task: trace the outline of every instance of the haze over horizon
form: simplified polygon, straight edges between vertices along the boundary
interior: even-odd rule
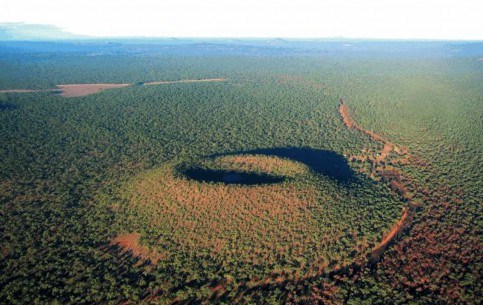
[[[49,1],[17,0],[4,3],[0,12],[0,23],[41,24],[52,25],[74,35],[111,38],[122,37],[256,38],[326,38],[413,39],[448,40],[483,40],[483,23],[480,13],[483,9],[483,4],[479,1],[468,0],[456,1],[426,1],[422,3],[416,0],[396,1],[369,0],[364,2],[345,0],[314,1],[302,0],[296,2],[260,1],[253,0],[237,1],[208,0],[202,2],[191,0],[165,1],[161,3],[147,0],[140,0],[135,2],[123,0],[115,1],[70,0],[66,1],[54,0]]]

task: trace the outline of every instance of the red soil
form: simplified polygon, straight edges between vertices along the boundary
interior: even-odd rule
[[[65,84],[63,85],[57,85],[55,89],[38,90],[28,89],[16,89],[0,90],[0,93],[19,93],[38,92],[53,91],[60,92],[60,95],[64,97],[77,97],[84,96],[96,93],[106,89],[119,88],[130,86],[132,84]],[[166,81],[152,82],[146,83],[143,85],[157,85],[162,84],[185,83],[208,82],[223,82],[227,80],[224,78],[212,78],[208,79],[196,79],[188,80]]]
[[[76,97],[88,95],[96,93],[100,91],[108,89],[126,87],[131,84],[66,84],[64,85],[57,85],[61,92],[60,96],[67,97]]]
[[[404,208],[402,215],[398,222],[392,226],[390,230],[380,243],[374,247],[371,256],[373,259],[377,259],[382,253],[390,242],[395,237],[410,223],[415,211],[416,204],[410,200],[411,196],[408,191],[403,180],[400,172],[396,170],[385,170],[386,166],[380,164],[387,158],[392,151],[396,152],[401,157],[391,160],[401,164],[408,164],[409,154],[407,149],[398,147],[393,144],[374,132],[363,128],[353,121],[349,114],[348,108],[344,101],[341,97],[340,101],[339,112],[346,127],[355,129],[366,135],[370,136],[373,140],[384,144],[382,151],[374,156],[369,154],[368,156],[352,156],[352,160],[364,161],[369,160],[373,163],[373,170],[382,180],[390,183],[390,189],[400,195],[402,199],[409,202],[409,208]],[[368,150],[364,149],[363,152]]]
[[[379,135],[371,130],[367,130],[361,127],[354,121],[352,119],[349,114],[348,108],[345,102],[341,97],[340,102],[339,112],[341,116],[346,127],[350,128],[355,129],[367,135],[373,139],[375,141],[381,142],[385,144],[387,143],[387,144],[391,146],[390,150],[391,152],[394,146],[392,143],[389,143]]]
[[[132,255],[135,257],[139,257],[144,260],[149,259],[155,265],[163,256],[153,250],[150,250],[146,247],[139,244],[139,240],[140,234],[136,233],[129,233],[127,234],[120,235],[111,240],[110,245],[117,245],[122,248],[124,252],[132,251]]]
[[[385,143],[383,148],[380,154],[376,159],[376,162],[380,163],[380,162],[385,160],[389,155],[392,150],[393,152],[394,146],[394,145],[390,143]]]
[[[380,254],[387,246],[394,237],[403,230],[406,224],[406,221],[410,215],[410,212],[408,208],[403,208],[403,212],[401,217],[396,224],[394,224],[390,230],[381,242],[373,248],[372,254],[373,256],[380,255]]]
[[[187,80],[167,81],[161,81],[144,83],[144,85],[156,85],[165,84],[184,83],[188,83],[207,82],[223,82],[227,80],[224,78],[211,78],[209,79],[197,79]]]

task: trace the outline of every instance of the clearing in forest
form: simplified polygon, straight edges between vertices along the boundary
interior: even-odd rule
[[[127,252],[131,251],[133,256],[145,260],[149,259],[155,265],[162,256],[156,251],[151,250],[146,247],[141,245],[139,239],[141,234],[135,233],[129,233],[127,234],[122,234],[111,240],[110,245],[114,246],[118,246],[123,249],[123,252]]]
[[[131,84],[66,84],[64,85],[56,85],[60,90],[60,95],[64,97],[77,97],[84,96],[96,93],[103,90],[115,88],[120,88],[129,86]]]
[[[97,84],[70,84],[56,85],[57,88],[51,89],[40,90],[28,89],[14,89],[0,90],[0,93],[20,93],[41,92],[45,92],[49,91],[59,93],[60,96],[65,97],[77,97],[89,95],[108,89],[121,88],[126,87],[132,85],[127,83],[121,84],[111,84],[101,83]],[[170,81],[160,81],[143,83],[143,85],[158,85],[163,84],[186,83],[214,82],[223,82],[227,80],[224,78],[210,78],[208,79],[193,79]]]

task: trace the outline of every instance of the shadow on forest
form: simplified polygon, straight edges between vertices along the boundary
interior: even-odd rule
[[[347,160],[343,156],[332,151],[308,148],[282,147],[275,148],[257,149],[253,150],[241,151],[213,155],[210,157],[216,157],[220,156],[246,154],[255,154],[280,157],[290,159],[305,164],[313,171],[342,183],[346,183],[352,181],[356,181],[357,179],[355,172],[349,167]]]
[[[191,179],[204,182],[214,182],[216,183],[221,182],[227,184],[252,185],[270,184],[282,182],[282,181],[287,180],[283,177],[275,176],[266,174],[245,172],[238,171],[220,170],[213,170],[202,168],[189,168],[181,171],[185,176]]]
[[[11,110],[19,108],[17,105],[11,104],[6,103],[8,104],[6,104],[0,103],[0,111],[9,110]]]
[[[314,172],[335,180],[341,183],[346,183],[356,181],[357,177],[344,157],[332,151],[307,148],[284,147],[282,148],[272,148],[251,150],[217,154],[208,156],[212,158],[223,156],[250,154],[255,155],[275,156],[290,159],[305,164]],[[203,182],[210,182],[230,184],[249,185],[256,185],[278,183],[287,180],[287,178],[261,173],[245,172],[233,170],[215,170],[197,167],[188,167],[190,168],[179,169],[180,173],[187,177],[187,178]]]

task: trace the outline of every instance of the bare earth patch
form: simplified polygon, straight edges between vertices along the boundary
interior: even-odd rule
[[[125,234],[119,235],[113,239],[110,243],[112,245],[117,245],[122,248],[124,252],[132,251],[132,255],[135,257],[140,257],[143,261],[149,259],[155,265],[162,257],[157,251],[151,250],[144,246],[140,245],[139,240],[141,234],[135,233],[129,233]]]
[[[60,96],[67,97],[77,97],[84,96],[92,94],[99,92],[103,90],[115,88],[120,88],[129,86],[131,84],[67,84],[63,85],[57,85],[61,92]]]
[[[127,83],[123,84],[72,84],[56,85],[57,88],[53,89],[38,90],[30,89],[14,89],[0,90],[0,93],[18,93],[41,92],[45,92],[49,91],[56,92],[60,92],[60,95],[64,97],[77,97],[84,96],[96,93],[106,89],[121,88],[126,87],[132,85]],[[163,84],[186,83],[211,82],[223,82],[227,80],[224,78],[211,78],[207,79],[191,79],[187,80],[167,81],[161,81],[144,83],[144,85],[158,85]]]

